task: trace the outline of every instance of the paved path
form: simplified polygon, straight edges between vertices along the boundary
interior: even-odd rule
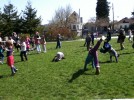
[[[71,40],[65,41],[63,42],[67,42],[80,41],[85,41],[85,39],[79,39],[75,40]],[[119,37],[117,36],[113,36],[110,38],[116,39]],[[99,37],[100,38],[95,38],[95,40],[99,40],[101,38]],[[127,39],[129,36],[126,36]],[[49,42],[52,43],[56,43],[54,42]]]
[[[79,39],[77,40],[71,40],[74,41],[84,41],[86,39]],[[110,38],[114,38],[115,39],[119,37],[117,36],[113,36]],[[100,38],[95,38],[95,40],[99,40],[101,38],[99,37]],[[126,36],[127,39],[129,36]]]

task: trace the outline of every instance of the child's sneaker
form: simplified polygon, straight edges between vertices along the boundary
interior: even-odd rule
[[[96,73],[94,74],[99,75],[100,74],[100,70],[96,70]]]
[[[98,68],[96,68],[96,73],[94,74],[99,75],[100,73],[100,69]]]
[[[12,73],[11,76],[14,76],[15,74],[16,73]]]
[[[84,68],[84,71],[88,71],[89,69],[88,68]]]
[[[14,71],[17,72],[19,70],[17,69]]]
[[[2,63],[4,62],[0,61],[1,64],[4,64]]]

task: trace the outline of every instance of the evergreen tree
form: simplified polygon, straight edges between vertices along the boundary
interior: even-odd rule
[[[2,16],[2,20],[3,24],[2,22],[3,26],[3,31],[4,35],[12,35],[10,34],[14,31],[15,27],[14,27],[16,23],[16,19],[17,19],[20,17],[16,14],[18,13],[17,9],[13,6],[14,5],[10,3],[7,5],[5,5],[3,11]]]
[[[21,18],[17,18],[14,25],[14,32],[19,33],[23,32],[23,21],[22,16]]]
[[[2,32],[3,28],[2,30],[3,25],[2,16],[1,8],[0,10],[0,32]]]
[[[97,19],[104,18],[108,18],[109,16],[109,2],[106,1],[108,0],[97,0],[96,13]]]
[[[32,8],[32,6],[30,2],[29,1],[26,7],[25,11],[23,11],[23,17],[24,21],[23,24],[24,28],[24,32],[29,33],[30,33],[30,35],[33,33],[35,33],[36,29],[38,26],[39,24],[40,26],[41,20],[40,16],[38,19],[36,14],[37,12],[38,11],[34,9],[36,8]]]

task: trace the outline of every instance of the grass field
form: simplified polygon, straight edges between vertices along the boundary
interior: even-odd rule
[[[47,53],[43,53],[37,54],[34,50],[28,56],[28,61],[21,62],[20,59],[19,53],[17,52],[14,53],[15,61],[15,66],[19,69],[15,76],[10,76],[11,72],[9,68],[6,63],[0,65],[0,73],[3,77],[0,80],[0,100],[66,100],[64,99],[72,100],[76,100],[99,99],[110,99],[117,98],[115,99],[122,98],[134,98],[134,50],[131,45],[126,38],[125,45],[126,48],[124,50],[120,50],[119,44],[117,44],[114,38],[110,43],[112,44],[113,48],[115,48],[120,55],[118,63],[114,62],[110,63],[109,60],[109,53],[103,54],[99,53],[99,57],[101,69],[100,75],[95,75],[95,69],[92,69],[91,65],[88,66],[89,70],[84,73],[82,69],[84,64],[84,61],[87,55],[86,47],[83,47],[84,41],[62,42],[62,49],[55,49],[56,43],[47,43]],[[59,62],[50,62],[58,50],[64,52],[66,59]],[[4,61],[6,62],[6,57]]]

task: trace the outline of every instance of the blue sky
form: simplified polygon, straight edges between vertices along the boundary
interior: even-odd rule
[[[81,13],[80,13],[83,18],[83,22],[87,22],[91,17],[95,17],[96,15],[96,10],[95,12],[96,6],[96,4],[97,0],[30,0],[32,3],[32,7],[36,9],[38,11],[37,14],[38,18],[40,15],[43,20],[42,19],[42,24],[46,24],[51,20],[55,13],[55,9],[56,10],[60,7],[62,6],[64,8],[68,5],[70,5],[72,8],[72,10],[78,12],[80,8]],[[132,17],[131,12],[134,11],[134,0],[108,0],[108,2],[111,2],[110,6],[112,6],[112,3],[114,4],[115,20],[119,20],[125,17]],[[4,5],[6,5],[10,2],[16,7],[19,12],[21,12],[21,10],[25,10],[25,6],[27,5],[27,1],[29,0],[0,0],[0,8],[2,9]],[[110,18],[112,21],[112,9],[110,9]]]

